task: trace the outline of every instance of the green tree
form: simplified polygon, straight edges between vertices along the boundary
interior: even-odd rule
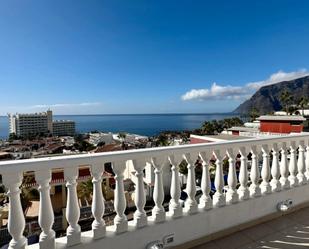
[[[127,135],[125,132],[119,132],[118,134],[118,138],[121,139],[122,143],[124,141]]]
[[[204,134],[211,135],[213,135],[215,130],[214,124],[212,122],[206,121],[205,121],[201,128]]]
[[[90,178],[89,180],[78,183],[77,188],[77,192],[78,198],[87,202],[90,204],[92,201],[93,186],[92,181]]]
[[[156,146],[168,146],[169,144],[169,140],[167,134],[163,133],[160,133],[156,140]]]
[[[11,142],[18,139],[20,138],[14,133],[10,133],[9,136],[8,141]]]
[[[38,190],[30,186],[35,182],[34,178],[35,178],[33,174],[25,174],[22,181],[21,190],[21,201],[22,207],[24,211],[29,207],[31,206],[31,201],[34,200],[38,200],[39,198],[39,194]]]
[[[288,115],[289,112],[289,107],[291,104],[293,100],[293,98],[290,93],[289,91],[285,90],[281,93],[280,97],[281,105],[285,107],[285,110]]]
[[[259,111],[254,107],[253,107],[250,112],[249,114],[250,118],[250,122],[252,122],[256,120],[256,117],[257,119],[260,115]]]
[[[302,96],[298,101],[297,105],[300,109],[301,107],[302,113],[303,116],[304,114],[304,110],[306,106],[307,106],[309,101],[307,97],[306,96]]]

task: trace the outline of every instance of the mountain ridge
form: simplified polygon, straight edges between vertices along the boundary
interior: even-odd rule
[[[303,77],[292,80],[279,82],[269,85],[264,86],[257,90],[253,96],[249,99],[245,101],[236,108],[232,113],[243,114],[249,114],[252,109],[254,108],[258,110],[260,114],[267,114],[276,111],[282,110],[282,104],[280,100],[280,96],[284,90],[288,91],[295,101],[304,96],[305,97],[309,98],[309,75]]]

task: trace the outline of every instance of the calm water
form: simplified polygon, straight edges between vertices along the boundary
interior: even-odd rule
[[[229,114],[143,114],[139,115],[135,114],[125,115],[55,115],[53,119],[68,119],[76,122],[76,128],[77,132],[88,132],[93,130],[117,132],[122,131],[149,136],[155,135],[165,130],[189,130],[201,127],[202,123],[207,120],[220,119],[235,116],[235,114]],[[8,134],[8,118],[0,115],[0,138],[7,138]]]

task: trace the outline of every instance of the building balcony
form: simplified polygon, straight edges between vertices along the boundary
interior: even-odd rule
[[[246,231],[263,226],[271,227],[271,222],[275,223],[272,235],[280,241],[285,232],[278,232],[278,224],[294,220],[301,224],[308,210],[302,211],[309,201],[309,135],[299,135],[210,143],[115,152],[1,162],[0,167],[0,174],[8,191],[9,203],[8,231],[12,238],[9,248],[37,248],[48,249],[69,247],[73,249],[82,248],[134,249],[155,248],[222,248],[223,242],[217,241],[226,237],[225,248],[239,248],[245,244],[235,243],[243,238]],[[29,241],[24,237],[25,221],[20,198],[20,188],[24,172],[34,172],[40,196],[38,221],[41,231],[38,244],[27,245]],[[51,176],[52,170],[63,170],[67,193],[66,210],[67,229],[64,237],[56,238],[53,230],[54,216],[50,195]],[[79,223],[81,213],[77,195],[77,183],[79,168],[89,167],[91,173],[93,188],[91,209],[93,218],[92,230],[82,232]],[[114,204],[115,215],[112,226],[107,226],[104,221],[105,205],[101,186],[105,163],[111,163],[115,177]],[[135,204],[136,210],[132,216],[125,214],[126,202],[124,187],[124,174],[129,161],[135,173]],[[153,201],[154,207],[148,216],[145,210],[146,197],[144,186],[144,171],[150,164],[154,169]],[[179,172],[179,165],[184,159],[187,164],[186,192],[188,196],[183,206],[180,201],[181,191]],[[196,179],[195,170],[197,158],[200,160],[202,169],[201,186],[202,196],[196,201]],[[163,169],[167,164],[171,171],[170,192],[164,194]],[[293,240],[289,247],[277,244],[267,248],[293,248]],[[164,196],[169,196],[170,200],[168,204],[164,205]],[[303,231],[302,236],[307,236],[309,231]],[[255,246],[250,240],[246,245]],[[153,244],[163,247],[148,247]],[[243,248],[264,248],[256,246]],[[216,172],[209,172],[211,167]],[[268,225],[261,224],[266,221]]]

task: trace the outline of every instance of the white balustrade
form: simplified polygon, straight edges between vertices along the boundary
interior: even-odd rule
[[[24,172],[34,172],[40,196],[39,216],[38,220],[41,230],[38,246],[43,249],[51,249],[68,247],[77,248],[99,248],[96,246],[119,248],[117,239],[129,242],[128,248],[134,248],[136,243],[143,246],[149,242],[150,237],[140,236],[140,240],[131,241],[125,237],[136,238],[137,234],[117,235],[124,232],[133,233],[140,233],[158,231],[162,228],[166,229],[171,227],[168,221],[179,225],[185,220],[182,211],[186,212],[185,218],[189,222],[198,219],[207,212],[207,223],[199,224],[197,231],[201,232],[205,226],[213,226],[217,218],[212,216],[219,213],[226,216],[228,211],[251,206],[253,210],[239,215],[248,215],[249,220],[258,218],[267,210],[273,211],[274,203],[268,203],[271,197],[261,196],[270,193],[274,196],[274,202],[280,199],[290,198],[291,193],[296,204],[305,201],[309,178],[309,135],[295,135],[278,138],[250,139],[242,141],[221,142],[217,143],[180,146],[94,154],[14,161],[0,162],[0,172],[4,184],[8,190],[9,204],[8,230],[12,238],[9,245],[9,249],[24,249],[27,245],[27,239],[23,236],[25,225],[25,220],[21,203],[20,188]],[[62,167],[67,189],[66,217],[68,225],[66,238],[55,239],[55,233],[52,228],[54,220],[54,215],[50,196],[51,172]],[[92,204],[91,208],[94,220],[92,224],[92,238],[90,231],[81,236],[81,228],[78,224],[80,216],[80,209],[77,196],[77,180],[80,166],[90,166],[93,186]],[[114,219],[114,230],[106,227],[103,217],[105,210],[105,202],[102,192],[102,180],[104,169],[104,162],[111,162],[113,171],[115,175],[114,206],[116,215]],[[152,210],[151,225],[143,229],[147,224],[147,216],[145,210],[146,197],[145,192],[144,171],[147,159],[154,168],[154,181],[153,198],[155,205]],[[126,206],[126,199],[124,185],[124,175],[131,178],[135,185],[134,199],[136,210],[133,221],[128,222],[125,212]],[[171,178],[169,211],[167,220],[164,207],[163,168],[167,159],[171,165]],[[188,176],[187,174],[186,192],[188,196],[183,209],[179,200],[181,195],[181,190],[179,174],[179,165],[184,158],[187,162]],[[198,205],[196,199],[196,188],[195,165],[198,158],[202,161],[201,197]],[[216,189],[212,200],[210,196],[211,184],[209,165],[214,158],[216,166],[214,184]],[[227,193],[223,193],[224,186],[223,163],[228,159]],[[237,152],[240,152],[239,187],[237,191],[237,178],[235,161]],[[251,183],[248,189],[248,179],[247,156],[251,162],[250,179]],[[262,167],[261,174],[262,181],[260,185],[259,152],[262,152]],[[133,162],[133,167],[129,169],[125,162]],[[228,220],[235,224],[239,224],[236,218]],[[222,207],[222,209],[207,211],[213,207]],[[246,201],[249,197],[260,199]],[[263,210],[259,210],[260,205],[266,206]],[[225,210],[226,203],[230,205]],[[288,194],[284,198],[285,190]],[[197,214],[190,218],[190,214]],[[134,170],[135,176],[131,177]],[[300,195],[304,190],[304,196]],[[221,226],[227,228],[227,224]],[[270,164],[270,153],[272,159]]]
[[[262,195],[263,194],[270,194],[271,192],[271,187],[269,182],[270,178],[270,174],[269,155],[268,145],[263,145],[262,148],[262,154],[263,160],[261,173],[262,181],[261,185],[260,186]]]
[[[239,178],[240,186],[238,189],[239,200],[245,200],[249,198],[249,190],[247,185],[248,183],[248,176],[247,161],[247,157],[245,147],[241,147],[239,151],[241,156],[240,160],[241,162],[240,167]]]
[[[196,190],[195,168],[195,162],[197,157],[193,157],[188,153],[183,156],[187,163],[188,174],[187,179],[186,192],[188,196],[188,197],[185,202],[185,212],[187,212],[189,214],[193,214],[197,212],[198,210],[198,206],[197,202],[195,198]]]
[[[67,233],[67,244],[68,246],[72,246],[80,243],[81,241],[81,230],[80,226],[78,222],[80,215],[80,208],[78,203],[77,192],[77,184],[76,180],[78,176],[78,168],[76,167],[73,167],[69,168],[65,168],[64,171],[64,177],[66,181],[67,193],[67,201],[66,214],[66,218],[69,224],[69,226],[66,231]]]
[[[47,169],[48,170],[41,170],[35,172],[35,177],[39,187],[38,189],[40,194],[40,198],[39,215],[38,219],[40,227],[41,227],[42,231],[40,235],[39,244],[41,249],[51,249],[55,248],[55,232],[51,229],[54,222],[54,214],[51,202],[50,195],[50,187],[51,175],[51,171]]]
[[[25,220],[21,203],[20,196],[21,190],[19,188],[22,182],[23,176],[22,172],[16,172],[14,173],[2,174],[3,182],[8,190],[7,194],[9,198],[9,207],[8,226],[8,230],[12,238],[9,244],[9,249],[24,249],[27,244],[27,239],[23,236],[23,232],[25,227]]]
[[[290,174],[288,178],[290,183],[290,186],[293,187],[294,187],[298,185],[298,178],[296,177],[297,173],[296,156],[295,146],[295,142],[291,142],[290,151],[290,155],[289,170]]]
[[[258,155],[256,146],[252,146],[251,151],[251,167],[250,176],[251,184],[249,188],[250,193],[250,197],[253,198],[261,196],[261,190],[259,184],[260,177],[260,173],[258,163]]]
[[[216,167],[215,178],[214,182],[216,190],[216,191],[213,197],[213,206],[216,207],[221,207],[225,205],[226,204],[226,200],[224,194],[223,195],[224,180],[222,164],[222,160],[221,155],[219,150],[215,150],[214,154],[216,158],[216,163],[215,161]]]
[[[153,199],[155,203],[155,206],[152,211],[152,215],[153,221],[157,223],[164,222],[166,218],[165,211],[163,205],[162,206],[164,199],[164,191],[162,177],[162,168],[164,164],[165,160],[165,157],[153,157],[152,159],[151,157],[152,164],[155,169],[154,171],[155,175],[154,191],[153,195]]]
[[[305,153],[304,146],[304,141],[301,141],[299,145],[298,151],[298,155],[297,166],[298,171],[297,175],[298,183],[301,185],[306,183],[306,178],[304,172],[305,174],[305,158],[304,151]]]
[[[171,199],[169,205],[169,215],[173,218],[178,218],[182,216],[182,207],[179,201],[181,194],[181,188],[179,178],[179,168],[178,166],[181,162],[183,160],[181,155],[171,155],[167,158],[172,166],[171,169],[172,173],[171,180],[171,186],[170,191]]]
[[[228,185],[228,189],[226,195],[226,201],[228,204],[232,204],[238,202],[239,198],[236,188],[237,184],[237,178],[235,162],[235,155],[232,149],[228,149],[227,151],[228,157],[229,166],[228,175],[228,180],[227,178]]]
[[[136,186],[134,200],[135,198],[135,204],[137,209],[134,214],[134,219],[135,225],[137,228],[141,228],[147,225],[147,216],[144,207],[146,203],[145,191],[144,186],[144,181],[143,179],[144,175],[143,170],[146,164],[146,161],[142,159],[136,160],[138,159],[135,159],[131,161],[133,161],[133,165],[136,172],[135,175],[137,179],[136,180]]]
[[[309,145],[307,145],[306,148],[306,153],[305,164],[306,170],[305,174],[307,182],[309,182]]]
[[[278,148],[277,144],[275,144],[273,145],[272,154],[272,162],[271,171],[272,179],[270,183],[271,187],[273,192],[280,191],[281,189],[281,184],[279,180],[280,174],[279,158],[278,153]]]
[[[200,157],[202,161],[202,165],[203,169],[202,170],[201,189],[203,194],[202,195],[199,201],[199,208],[206,210],[208,210],[212,208],[212,200],[210,196],[211,184],[209,169],[208,164],[208,155],[205,153],[207,152],[201,152],[200,155]]]
[[[115,174],[115,185],[114,200],[114,204],[116,215],[114,219],[115,232],[118,234],[126,232],[128,229],[128,223],[126,215],[124,214],[126,206],[126,201],[124,189],[124,182],[123,184],[124,176],[124,171],[126,167],[126,165],[125,161],[116,161],[112,162],[112,167]]]
[[[281,174],[280,181],[281,185],[283,189],[287,189],[290,188],[290,183],[288,179],[289,172],[287,158],[287,151],[286,144],[284,141],[282,144],[281,154],[280,169],[280,176]]]
[[[93,187],[92,213],[94,218],[94,220],[92,224],[93,238],[95,239],[99,239],[104,237],[106,232],[105,222],[102,217],[103,217],[105,209],[104,199],[102,191],[102,175],[104,171],[104,165],[103,163],[101,164],[93,164],[91,167],[91,171]]]

